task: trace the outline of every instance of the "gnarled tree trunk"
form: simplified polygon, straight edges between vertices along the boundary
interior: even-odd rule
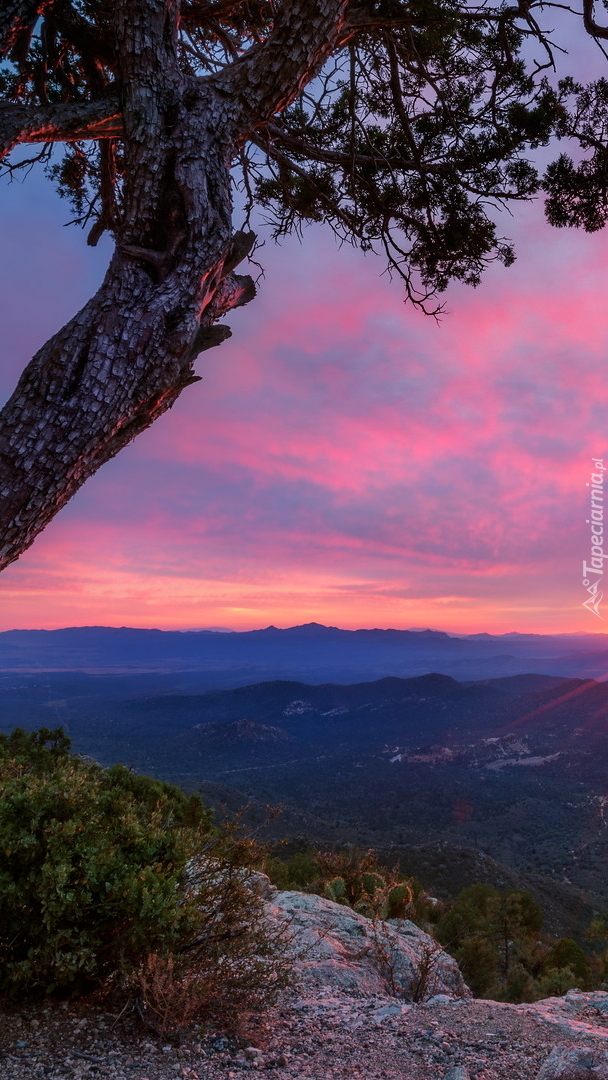
[[[115,30],[119,61],[119,87],[93,104],[40,107],[9,106],[0,111],[0,144],[5,150],[18,143],[123,135],[126,160],[124,211],[113,256],[101,288],[85,307],[44,345],[25,370],[14,393],[0,415],[0,570],[16,559],[89,476],[172,405],[185,386],[194,381],[193,362],[197,353],[227,337],[229,328],[213,324],[231,308],[248,301],[255,294],[251,280],[232,273],[252,245],[252,235],[232,232],[229,168],[238,146],[251,130],[291,102],[303,84],[312,78],[335,44],[343,22],[344,0],[296,0],[283,6],[268,41],[254,47],[220,73],[199,79],[183,75],[176,60],[179,0],[115,0]]]

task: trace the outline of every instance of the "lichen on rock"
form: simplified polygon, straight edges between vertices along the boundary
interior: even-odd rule
[[[333,987],[361,995],[390,995],[409,1002],[426,1000],[438,994],[461,998],[471,996],[457,964],[432,938],[413,923],[404,919],[386,921],[369,919],[346,906],[316,895],[290,891],[277,891],[268,897],[266,905],[267,917],[278,923],[285,923],[291,935],[295,972],[303,985]]]

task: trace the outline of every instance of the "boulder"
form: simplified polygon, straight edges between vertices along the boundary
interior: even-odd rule
[[[446,995],[451,999],[471,996],[457,964],[433,939],[408,920],[373,921],[347,907],[316,895],[290,891],[277,891],[266,903],[267,916],[273,924],[286,926],[297,975],[305,988],[330,987],[361,995],[392,996],[408,1001],[424,1001],[438,994]]]
[[[608,1053],[581,1047],[566,1047],[558,1045],[554,1047],[538,1073],[536,1080],[608,1080]]]

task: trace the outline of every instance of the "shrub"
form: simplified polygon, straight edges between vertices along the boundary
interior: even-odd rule
[[[179,984],[191,1003],[182,1013],[213,1011],[222,995],[230,994],[239,1009],[248,996],[257,1007],[264,996],[271,996],[280,983],[275,943],[264,932],[261,901],[249,884],[252,845],[226,830],[218,832],[198,796],[187,796],[174,786],[136,775],[118,764],[109,769],[71,754],[69,741],[60,730],[27,733],[18,729],[9,736],[0,736],[0,781],[3,793],[0,809],[0,993],[14,996],[29,993],[78,993],[101,985],[137,996],[142,1014],[148,1009],[154,1024],[153,985]],[[204,981],[213,983],[213,994],[203,993]]]
[[[198,932],[179,950],[163,954],[149,953],[122,983],[123,990],[134,1000],[141,1018],[151,1027],[164,1036],[196,1018],[211,1018],[225,1027],[237,1028],[251,1015],[258,1014],[273,1001],[289,981],[290,934],[280,925],[273,927],[264,919],[263,904],[257,891],[256,875],[243,865],[251,845],[229,833],[219,839],[210,841],[203,852],[187,866],[187,891],[195,900],[200,922]]]
[[[319,869],[316,859],[317,850],[308,848],[301,851],[297,851],[287,859],[269,855],[265,858],[264,867],[265,871],[274,885],[281,890],[299,890],[304,891],[319,878]]]
[[[390,868],[380,864],[379,854],[371,849],[364,851],[354,847],[348,850],[328,852],[310,848],[296,852],[286,859],[266,856],[263,867],[273,883],[280,889],[293,889],[316,893],[335,902],[343,904],[372,919],[409,918],[426,930],[439,916],[436,901],[432,900],[417,879],[412,877],[405,878],[396,867]]]
[[[573,939],[560,938],[553,946],[548,953],[545,964],[546,971],[551,974],[568,970],[576,981],[572,986],[578,985],[579,988],[587,988],[590,980],[591,973],[588,961],[581,947]]]

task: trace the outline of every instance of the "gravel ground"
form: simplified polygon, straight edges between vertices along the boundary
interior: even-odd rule
[[[531,1009],[478,1000],[435,1001],[424,1005],[405,1006],[386,999],[360,999],[319,994],[315,999],[292,999],[268,1015],[264,1025],[251,1027],[247,1037],[234,1042],[219,1034],[190,1033],[176,1046],[143,1033],[129,1017],[119,1018],[78,1005],[29,1008],[0,1015],[0,1080],[79,1080],[101,1078],[105,1080],[236,1080],[249,1070],[262,1071],[280,1080],[335,1080],[360,1077],[369,1080],[443,1080],[456,1065],[465,1065],[474,1080],[533,1080],[554,1045],[575,1045],[598,1049],[608,1048],[608,1018],[587,1009],[584,1030],[567,1031],[567,1024],[552,1021]]]

